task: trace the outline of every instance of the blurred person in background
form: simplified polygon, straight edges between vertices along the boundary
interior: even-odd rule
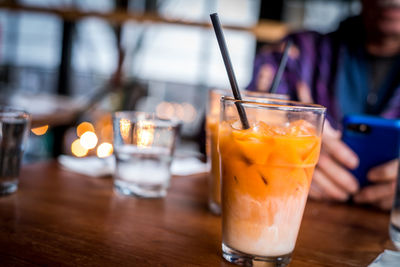
[[[291,34],[280,44],[260,51],[255,60],[253,77],[247,89],[257,91],[268,91],[282,54],[283,43],[289,38],[293,40],[286,69],[277,93],[288,94],[294,100],[317,103],[327,107],[327,121],[324,129],[323,144],[319,162],[315,170],[309,197],[319,200],[347,201],[351,195],[356,203],[370,204],[383,209],[390,209],[393,202],[398,165],[398,161],[394,160],[371,169],[366,177],[374,183],[360,190],[357,179],[348,171],[357,167],[359,162],[357,155],[341,140],[341,121],[344,115],[352,113],[373,115],[389,118],[400,118],[400,0],[362,0],[362,11],[360,16],[350,18],[342,22],[336,31],[325,35],[310,31]]]

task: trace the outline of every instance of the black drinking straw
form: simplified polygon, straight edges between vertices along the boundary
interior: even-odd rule
[[[281,59],[278,69],[274,77],[271,88],[269,91],[271,93],[276,93],[278,86],[282,77],[283,72],[286,66],[287,61],[288,57],[288,53],[290,48],[292,44],[292,40],[290,39],[287,40],[285,47],[284,52]]]
[[[242,100],[240,92],[237,83],[232,65],[225,41],[224,35],[223,34],[221,25],[217,13],[212,13],[210,16],[216,36],[226,69],[234,97],[237,100]],[[242,123],[242,129],[246,129],[250,128],[248,120],[245,111],[243,107],[239,102],[235,102],[239,115],[240,119]]]

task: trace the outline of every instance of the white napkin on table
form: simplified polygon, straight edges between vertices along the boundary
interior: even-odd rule
[[[81,158],[65,155],[59,155],[58,160],[62,167],[70,171],[89,176],[96,177],[101,177],[108,176],[112,174],[115,168],[115,160],[113,156],[105,158],[100,158],[92,156]]]
[[[171,171],[172,175],[181,176],[192,175],[200,173],[204,173],[208,171],[208,167],[207,164],[202,162],[202,161],[195,157],[178,157],[173,160],[171,167]]]
[[[398,251],[386,250],[378,256],[369,266],[370,267],[399,267],[400,265],[400,252]]]

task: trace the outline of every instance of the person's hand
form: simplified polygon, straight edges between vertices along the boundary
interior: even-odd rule
[[[350,195],[356,193],[358,190],[358,183],[356,179],[348,170],[358,167],[358,157],[346,144],[341,141],[341,134],[330,126],[329,122],[327,120],[325,123],[322,139],[322,146],[319,161],[315,169],[309,195],[311,199],[325,200],[346,201]]]
[[[377,207],[385,210],[389,210],[392,206],[393,201],[395,192],[396,179],[397,175],[399,160],[393,160],[391,161],[373,168],[368,172],[367,176],[368,180],[375,184],[363,188],[360,192],[355,195],[354,200],[355,202],[365,204],[370,204]]]
[[[325,200],[346,201],[350,195],[358,191],[359,186],[357,181],[353,175],[347,170],[356,168],[358,165],[358,157],[345,143],[341,141],[341,133],[338,131],[333,129],[326,119],[322,139],[322,146],[319,161],[315,169],[309,194],[310,198],[320,200],[324,199]],[[297,94],[300,101],[308,103],[312,103],[313,101],[308,86],[304,83],[299,83],[297,87]]]

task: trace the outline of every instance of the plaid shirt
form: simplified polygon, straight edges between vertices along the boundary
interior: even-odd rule
[[[342,117],[335,90],[338,84],[338,75],[343,65],[343,51],[345,46],[351,49],[364,49],[364,40],[361,22],[358,18],[353,18],[342,23],[338,30],[329,34],[322,35],[315,32],[303,32],[292,34],[287,37],[293,39],[293,45],[289,56],[288,63],[277,92],[290,95],[291,99],[298,100],[297,91],[297,86],[301,83],[305,84],[310,89],[314,102],[327,107],[327,118],[335,128],[340,127],[340,121]],[[255,91],[267,91],[270,85],[270,81],[278,66],[282,55],[282,49],[278,49],[270,48],[259,53],[255,60],[253,76],[251,81],[247,89]],[[397,84],[389,101],[387,102],[379,115],[388,118],[400,118],[400,84]]]

